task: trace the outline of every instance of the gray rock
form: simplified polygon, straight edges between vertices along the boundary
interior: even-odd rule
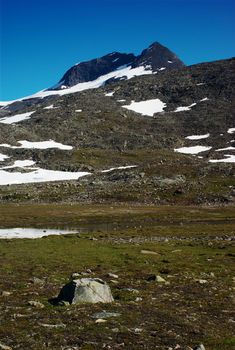
[[[108,273],[107,276],[109,277],[118,279],[120,277],[117,275],[112,273]]]
[[[103,312],[99,312],[93,315],[92,318],[99,319],[104,319],[114,317],[118,317],[122,314],[114,312],[110,312],[102,311]]]
[[[199,344],[199,345],[193,348],[193,350],[206,350],[203,344]]]
[[[30,279],[30,282],[33,284],[37,285],[41,285],[45,283],[44,280],[40,279],[36,277],[34,277]]]
[[[6,345],[2,343],[0,343],[0,349],[3,350],[12,350],[12,348],[11,347]]]
[[[102,280],[98,278],[83,278],[74,280],[65,285],[61,290],[57,299],[57,303],[63,300],[69,302],[70,304],[91,303],[109,303],[114,301],[110,288],[107,283]]]
[[[42,303],[38,301],[32,301],[34,300],[30,301],[29,300],[28,305],[41,309],[45,307],[43,303],[42,305]]]

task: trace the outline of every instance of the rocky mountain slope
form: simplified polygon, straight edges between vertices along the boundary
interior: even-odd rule
[[[125,201],[155,203],[200,203],[209,202],[228,203],[234,201],[235,185],[234,170],[235,146],[234,97],[235,59],[199,64],[192,66],[179,68],[176,63],[175,69],[160,70],[157,74],[146,74],[123,80],[113,79],[103,86],[78,92],[50,96],[16,102],[1,109],[0,130],[0,181],[2,185],[12,184],[10,187],[2,186],[0,192],[1,200],[80,201]],[[155,49],[159,44],[155,44],[138,56],[138,68],[145,57],[147,66],[154,57]],[[69,84],[77,83],[77,79],[91,79],[82,75],[71,75]],[[114,53],[123,60],[132,60],[132,56]],[[30,184],[13,185],[13,183],[39,182],[38,186]],[[64,180],[57,183],[51,180]],[[174,60],[166,55],[168,61]],[[133,61],[131,69],[135,69]],[[152,64],[151,69],[157,67]],[[42,183],[49,180],[53,182]]]

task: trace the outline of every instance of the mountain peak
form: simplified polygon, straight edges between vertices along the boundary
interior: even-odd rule
[[[143,50],[141,54],[137,56],[131,53],[130,54],[117,52],[116,51],[107,54],[101,57],[77,64],[72,67],[64,74],[59,83],[50,89],[48,90],[57,90],[69,88],[79,83],[93,81],[100,77],[115,71],[121,67],[126,66],[131,67],[129,69],[141,67],[141,74],[148,74],[168,69],[177,69],[183,67],[184,63],[171,51],[156,41],[147,48]],[[123,79],[127,78],[124,73]],[[134,76],[135,74],[131,75],[129,76]]]
[[[141,54],[138,56],[134,65],[135,67],[138,66],[142,65],[146,66],[151,66],[151,70],[155,71],[167,69],[176,69],[180,68],[184,66],[184,63],[171,51],[169,49],[158,42],[153,42],[148,48],[143,50]]]

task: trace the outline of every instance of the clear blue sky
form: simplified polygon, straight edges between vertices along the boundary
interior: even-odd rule
[[[235,0],[0,0],[1,7],[0,50],[0,100],[8,100],[23,97],[55,84],[67,69],[79,61],[83,61],[115,51],[139,53],[153,42],[158,41],[173,51],[188,65],[205,61],[211,61],[235,56]]]

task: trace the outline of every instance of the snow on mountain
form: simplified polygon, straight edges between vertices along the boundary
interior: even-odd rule
[[[143,115],[151,116],[152,117],[155,113],[162,112],[166,106],[165,102],[164,104],[160,99],[153,99],[149,100],[143,101],[138,102],[132,101],[130,105],[125,105],[121,107],[134,111]]]
[[[61,143],[56,142],[52,140],[46,141],[35,142],[31,142],[26,140],[18,141],[21,145],[22,146],[14,146],[7,144],[0,144],[0,147],[3,147],[15,149],[25,148],[26,149],[42,149],[57,148],[63,150],[69,150],[73,149],[73,147],[68,145],[64,145]]]
[[[7,124],[11,124],[19,122],[25,120],[29,119],[29,117],[36,111],[32,111],[30,112],[19,114],[13,116],[7,117],[3,117],[5,118],[0,119],[0,123]]]

